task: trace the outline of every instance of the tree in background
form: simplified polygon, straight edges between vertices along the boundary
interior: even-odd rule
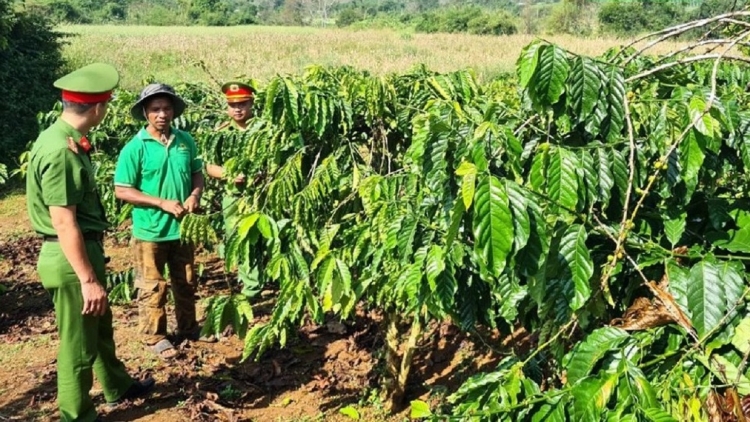
[[[550,15],[547,19],[545,28],[548,32],[555,33],[563,33],[575,35],[590,35],[594,25],[590,18],[591,14],[586,12],[592,5],[592,0],[563,0],[553,8]]]
[[[508,35],[516,33],[517,29],[512,17],[503,12],[489,12],[477,6],[466,6],[462,7],[454,7],[423,13],[416,20],[415,30],[419,32],[432,33],[470,33],[480,35]]]
[[[53,31],[48,18],[29,10],[13,11],[11,0],[0,0],[0,99],[0,117],[0,131],[3,135],[0,139],[0,149],[5,157],[16,157],[38,135],[37,113],[51,108],[59,96],[51,83],[60,76],[64,64],[61,52],[61,35]]]
[[[11,6],[8,0],[0,0],[0,51],[7,48],[9,40],[9,35],[12,28],[12,19]]]
[[[340,11],[337,16],[336,21],[336,25],[340,27],[344,27],[349,26],[364,19],[365,19],[365,15],[361,9],[353,7],[349,7]]]
[[[24,0],[27,10],[35,10],[57,22],[80,24],[123,23],[149,25],[197,25],[220,26],[255,24],[276,25],[305,25],[326,26],[334,23],[339,26],[411,28],[421,32],[465,32],[479,34],[508,34],[517,32],[517,28],[526,33],[566,33],[576,35],[591,35],[601,31],[624,36],[665,27],[696,18],[704,18],[744,7],[748,0],[556,0],[274,0]]]
[[[611,1],[601,6],[598,16],[602,31],[624,36],[645,32],[658,30],[669,26],[688,21],[691,17],[686,7],[678,2],[667,2],[648,0],[625,2]],[[717,9],[731,2],[719,0],[711,9]]]
[[[696,18],[703,19],[729,12],[739,10],[749,4],[746,0],[704,0],[699,7]]]
[[[280,15],[280,23],[284,25],[293,25],[300,26],[304,25],[306,16],[310,8],[311,4],[309,0],[284,0]]]

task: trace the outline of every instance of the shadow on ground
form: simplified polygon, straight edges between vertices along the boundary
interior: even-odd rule
[[[131,304],[114,308],[119,355],[137,378],[152,374],[157,380],[157,387],[150,397],[107,410],[102,394],[93,391],[105,421],[129,421],[142,419],[156,422],[266,420],[292,420],[302,416],[337,415],[340,407],[371,400],[370,393],[379,391],[379,377],[383,372],[380,354],[383,342],[378,315],[359,310],[353,322],[344,324],[332,319],[321,325],[306,325],[295,332],[285,348],[270,348],[256,361],[242,359],[243,342],[233,335],[213,344],[185,343],[177,345],[180,354],[176,360],[166,362],[143,350],[137,341],[137,308]],[[44,333],[52,333],[49,338],[56,337],[51,299],[35,278],[34,267],[39,245],[35,238],[0,243],[0,283],[11,287],[0,298],[0,340],[21,345],[26,350],[43,347],[38,353],[45,355],[33,367],[15,362],[5,379],[0,380],[0,392],[7,400],[0,411],[0,420],[51,421],[60,420],[56,413],[55,344],[34,342]],[[499,337],[478,340],[458,331],[456,327],[444,323],[432,325],[425,334],[416,354],[405,403],[439,389],[445,392],[454,391],[467,378],[478,371],[492,369],[501,355],[480,343],[500,344]],[[220,263],[206,262],[201,281],[201,297],[228,293],[228,287]],[[269,289],[254,304],[256,323],[268,320],[278,292]]]

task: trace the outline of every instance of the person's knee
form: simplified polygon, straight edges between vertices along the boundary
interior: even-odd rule
[[[157,280],[143,280],[134,287],[138,288],[138,294],[137,299],[139,304],[148,307],[161,307],[166,304],[167,294],[167,284],[165,281]]]

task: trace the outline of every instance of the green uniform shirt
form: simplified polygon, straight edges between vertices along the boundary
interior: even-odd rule
[[[217,132],[229,132],[234,131],[245,132],[249,126],[243,128],[238,125],[234,119],[221,123],[215,130]],[[229,181],[224,184],[226,195],[233,197],[237,197],[241,195],[245,190],[245,186],[239,186]]]
[[[192,175],[197,172],[201,172],[203,164],[197,154],[197,149],[194,139],[186,132],[172,128],[170,132],[173,137],[168,146],[153,138],[144,127],[138,134],[125,145],[118,158],[114,180],[116,186],[132,187],[145,194],[163,199],[180,201],[182,203],[188,198],[192,190]],[[180,236],[179,221],[171,214],[154,207],[135,206],[132,213],[133,229],[133,236],[137,239],[150,242],[178,240]]]
[[[76,206],[76,220],[82,232],[102,232],[109,227],[96,187],[95,173],[89,158],[78,143],[82,137],[80,133],[62,119],[58,119],[55,123],[39,135],[31,150],[26,183],[27,189],[27,208],[33,228],[39,234],[54,236],[56,232],[52,225],[49,206]]]

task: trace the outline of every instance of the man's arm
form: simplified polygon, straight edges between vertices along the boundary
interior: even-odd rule
[[[199,208],[200,202],[200,198],[203,190],[204,184],[204,179],[202,171],[196,171],[192,173],[192,190],[190,196],[185,200],[184,207],[188,213],[192,213],[196,212]]]
[[[164,200],[160,198],[145,194],[134,187],[122,186],[115,185],[115,194],[116,198],[131,204],[139,206],[144,206],[148,207],[161,208]]]
[[[138,179],[141,172],[140,158],[141,151],[137,143],[131,141],[124,147],[119,156],[115,171],[114,181],[116,198],[131,204],[138,206],[152,207],[161,209],[166,212],[174,214],[178,218],[185,212],[179,201],[167,200],[145,194],[136,188]]]
[[[158,208],[166,212],[174,214],[178,218],[184,214],[184,209],[180,202],[175,200],[168,200],[155,197],[146,194],[132,187],[124,186],[115,186],[115,194],[116,198],[131,204],[138,206],[142,206]]]
[[[208,176],[217,179],[225,179],[224,167],[213,164],[206,164],[206,172]],[[235,184],[241,184],[245,182],[246,178],[243,174],[236,176],[233,180]]]
[[[220,166],[213,164],[207,164],[206,168],[206,172],[210,177],[218,179],[222,179],[224,170],[222,166]]]
[[[81,283],[84,302],[82,313],[98,316],[105,314],[107,304],[107,295],[99,281],[87,255],[82,234],[76,220],[76,206],[49,206],[52,225],[57,234],[59,243],[64,254]]]
[[[197,200],[201,198],[200,197],[203,191],[205,181],[202,172],[198,171],[192,173],[191,181],[192,183],[192,187],[191,196],[195,196]]]
[[[199,156],[196,144],[192,137],[186,133],[187,141],[188,139],[191,155],[191,161],[190,165],[191,177],[191,192],[189,196],[185,201],[185,207],[188,213],[194,213],[199,207],[201,195],[203,191],[205,182],[203,174],[204,162]],[[206,165],[207,170],[210,165]]]

